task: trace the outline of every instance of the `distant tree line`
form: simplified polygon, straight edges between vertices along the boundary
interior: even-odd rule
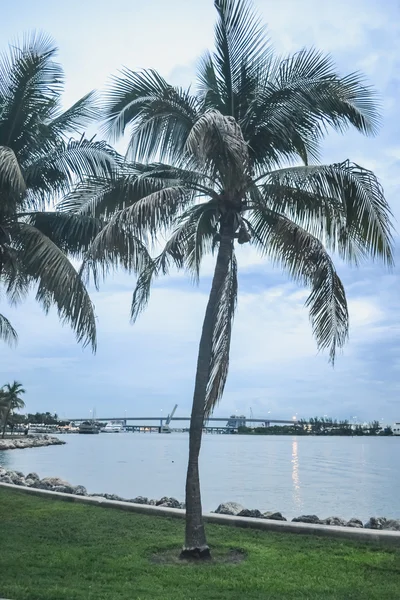
[[[302,419],[290,425],[277,425],[266,427],[257,427],[253,428],[241,425],[238,429],[238,434],[271,435],[326,435],[349,436],[373,436],[378,435],[385,436],[394,434],[391,427],[382,428],[378,420],[372,421],[366,425],[353,424],[346,420],[338,420],[325,417],[313,417],[308,420]]]

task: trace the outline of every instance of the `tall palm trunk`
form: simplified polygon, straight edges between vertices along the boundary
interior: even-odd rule
[[[9,407],[5,410],[4,417],[2,432],[2,439],[4,439],[5,435],[6,428],[10,412],[11,411],[11,407]]]
[[[212,351],[212,341],[216,318],[216,312],[222,287],[227,276],[232,255],[233,247],[233,226],[229,224],[221,227],[221,238],[212,283],[210,294],[205,314],[199,348],[189,435],[189,457],[186,484],[186,520],[185,543],[181,553],[181,558],[210,558],[210,552],[207,542],[203,523],[198,462],[205,414],[205,405],[207,386],[209,380]]]

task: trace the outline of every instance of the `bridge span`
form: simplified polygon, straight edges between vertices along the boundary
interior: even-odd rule
[[[279,424],[292,424],[297,421],[291,420],[286,420],[270,418],[258,418],[239,416],[231,416],[229,417],[210,417],[205,420],[205,425],[209,422],[222,422],[229,423],[229,426],[236,427],[250,423],[262,423],[268,426],[272,423]],[[158,417],[129,417],[125,416],[115,417],[99,417],[95,416],[95,421],[108,422],[121,421],[126,423],[134,421],[147,422],[152,422],[156,421],[162,424],[168,419],[168,416]],[[87,417],[83,418],[74,418],[62,419],[63,421],[67,421],[79,423],[84,421],[93,420]],[[185,421],[190,422],[190,417],[177,417],[173,416],[169,421]]]

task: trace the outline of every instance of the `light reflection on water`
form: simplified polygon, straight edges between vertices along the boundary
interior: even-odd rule
[[[213,510],[223,501],[237,501],[249,508],[257,508],[263,511],[279,510],[288,518],[307,513],[324,517],[335,515],[346,518],[357,517],[365,520],[373,515],[400,518],[400,478],[398,474],[398,458],[400,438],[368,438],[268,436],[204,435],[200,465],[202,485],[203,506],[206,511]],[[188,435],[176,433],[169,435],[119,433],[94,436],[74,435],[65,436],[66,445],[43,448],[0,452],[0,464],[25,473],[36,471],[41,476],[59,476],[75,484],[84,484],[90,493],[101,492],[116,493],[128,499],[141,494],[155,499],[165,495],[184,500],[184,487],[187,463]]]
[[[300,509],[302,504],[301,499],[301,492],[299,472],[298,443],[296,439],[293,439],[292,444],[292,470],[293,492],[293,502],[296,508]]]

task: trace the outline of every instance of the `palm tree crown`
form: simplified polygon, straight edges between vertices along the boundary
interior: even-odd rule
[[[321,141],[330,127],[342,133],[352,126],[364,134],[375,134],[379,122],[374,93],[357,73],[341,77],[330,58],[315,50],[304,50],[282,59],[274,56],[261,23],[248,0],[216,0],[215,52],[204,54],[198,69],[197,94],[170,85],[154,70],[133,72],[126,68],[112,82],[107,96],[105,130],[115,140],[129,128],[131,135],[125,169],[104,180],[84,182],[64,200],[62,207],[80,215],[108,214],[109,222],[95,241],[86,263],[91,267],[106,254],[106,239],[110,243],[121,226],[132,228],[141,239],[174,230],[160,255],[143,265],[133,297],[132,316],[133,321],[147,303],[153,278],[174,266],[187,269],[197,280],[204,255],[216,251],[215,270],[200,343],[191,422],[186,504],[187,508],[186,550],[208,554],[202,522],[198,472],[198,457],[204,419],[222,396],[228,371],[231,330],[237,296],[237,268],[234,245],[248,242],[295,280],[311,288],[307,303],[317,347],[329,350],[331,363],[347,339],[349,323],[345,291],[328,252],[356,265],[369,255],[392,264],[390,211],[374,173],[345,159],[341,163],[322,165],[318,162]]]
[[[11,384],[7,384],[0,389],[0,416],[3,420],[3,424],[2,437],[4,438],[6,428],[9,416],[15,410],[19,410],[25,407],[25,403],[21,397],[26,391],[18,381],[15,381]]]
[[[114,168],[115,158],[106,144],[86,139],[82,134],[82,128],[99,115],[94,93],[89,93],[66,111],[61,110],[61,94],[63,87],[63,71],[54,59],[56,48],[51,40],[40,34],[32,34],[4,55],[0,62],[0,286],[11,301],[15,302],[25,295],[33,283],[38,283],[36,298],[46,310],[54,303],[62,320],[70,323],[75,331],[78,339],[95,345],[95,324],[91,302],[74,268],[67,258],[65,252],[78,253],[87,246],[89,238],[100,230],[100,223],[44,210],[56,199],[69,190],[71,185],[87,177],[108,174]],[[15,342],[16,333],[7,319],[0,315],[0,338]],[[71,134],[79,134],[78,139],[70,139]]]

